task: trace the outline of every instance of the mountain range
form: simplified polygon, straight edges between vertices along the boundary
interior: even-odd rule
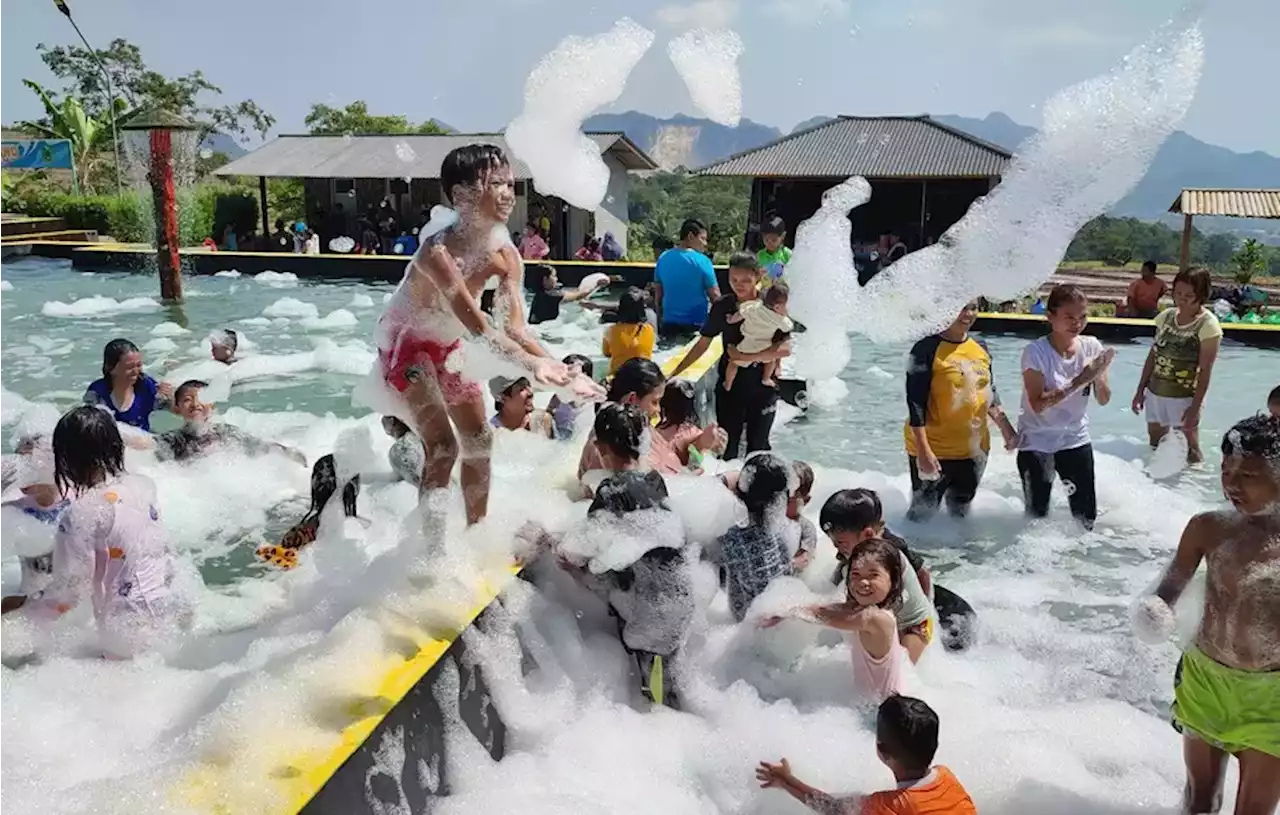
[[[1201,141],[1179,130],[1166,139],[1141,182],[1113,208],[1110,214],[1156,220],[1180,226],[1181,218],[1166,212],[1182,187],[1258,188],[1280,188],[1280,158],[1262,152],[1240,153]],[[621,131],[665,168],[683,167],[696,168],[776,140],[786,134],[778,128],[745,119],[732,128],[704,119],[681,115],[663,119],[635,111],[594,115],[584,123],[583,130]],[[1002,112],[994,112],[981,119],[954,115],[933,115],[934,119],[1014,152],[1037,129],[1018,123]],[[1223,231],[1275,241],[1280,239],[1280,222],[1251,219],[1197,217],[1196,226],[1203,231]],[[833,117],[820,116],[804,121],[792,129],[792,133],[822,124]]]

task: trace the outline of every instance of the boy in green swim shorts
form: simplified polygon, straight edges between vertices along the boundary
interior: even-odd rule
[[[1227,755],[1236,755],[1240,768],[1234,815],[1274,815],[1280,802],[1280,417],[1259,415],[1237,423],[1223,438],[1222,486],[1232,509],[1199,514],[1189,521],[1174,557],[1153,595],[1142,599],[1135,613],[1135,627],[1140,638],[1153,643],[1165,642],[1174,629],[1173,607],[1203,560],[1207,567],[1203,617],[1196,636],[1181,658],[1175,676],[1174,726],[1183,734],[1187,783],[1184,795],[1184,813],[1218,812]]]

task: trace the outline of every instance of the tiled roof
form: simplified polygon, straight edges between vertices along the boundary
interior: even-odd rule
[[[770,144],[741,153],[701,169],[698,174],[709,175],[765,177],[847,177],[855,175],[877,178],[907,178],[988,177],[1001,175],[1012,154],[1005,150],[926,116],[906,117],[842,117],[790,135]]]
[[[1280,189],[1184,189],[1170,207],[1169,212],[1193,215],[1205,215],[1276,219],[1280,219]]]

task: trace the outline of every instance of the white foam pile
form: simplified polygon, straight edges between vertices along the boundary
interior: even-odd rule
[[[246,354],[238,357],[234,364],[227,365],[210,358],[207,339],[199,346],[200,358],[165,373],[164,380],[176,386],[187,380],[200,380],[210,383],[203,393],[204,400],[219,403],[228,401],[232,385],[292,376],[308,372],[327,372],[359,377],[369,372],[376,358],[376,350],[361,339],[338,343],[327,337],[318,337],[313,342],[314,350],[283,354]],[[252,345],[241,335],[242,348],[251,349]]]
[[[110,297],[99,295],[94,295],[69,302],[55,301],[44,302],[41,312],[44,316],[55,317],[88,318],[110,316],[116,314],[157,310],[161,307],[159,303],[149,297],[135,297],[119,301]]]
[[[538,189],[545,194],[557,196],[580,209],[595,210],[606,195],[610,175],[597,143],[581,133],[582,122],[599,108],[619,98],[632,69],[653,43],[653,33],[626,17],[607,32],[592,37],[568,36],[538,63],[526,80],[524,109],[508,126],[504,136],[513,153],[530,168]]]
[[[11,282],[7,280],[0,279],[0,291],[9,291],[13,289],[13,286]]]
[[[286,318],[319,319],[318,307],[312,303],[289,297],[282,297],[263,310],[262,314],[266,317],[277,318],[282,317]]]
[[[253,276],[253,281],[279,288],[291,287],[297,285],[298,281],[297,275],[291,272],[277,272],[273,270],[267,270]]]
[[[922,337],[948,325],[966,302],[981,295],[996,301],[1015,299],[1035,289],[1053,273],[1071,239],[1084,223],[1109,209],[1139,182],[1161,144],[1182,120],[1195,96],[1203,64],[1203,40],[1198,24],[1179,30],[1162,30],[1124,57],[1113,71],[1066,88],[1044,103],[1041,131],[1022,146],[1004,172],[1002,183],[989,195],[973,204],[965,216],[935,244],[911,253],[873,278],[855,299],[850,329],[879,342],[897,342]],[[851,252],[847,239],[840,252],[822,260],[842,268]],[[796,255],[787,273],[807,262],[797,236]]]
[[[716,123],[735,128],[740,123],[742,108],[742,91],[738,61],[744,51],[741,39],[735,31],[724,29],[718,30],[694,29],[683,34],[668,43],[668,55],[687,87],[694,103],[701,112]]]

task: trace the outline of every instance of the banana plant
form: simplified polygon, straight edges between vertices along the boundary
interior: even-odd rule
[[[92,171],[100,161],[100,156],[112,148],[108,114],[99,119],[88,114],[79,99],[69,96],[57,100],[39,84],[29,79],[23,79],[24,84],[38,96],[45,109],[45,119],[38,121],[22,121],[17,124],[18,128],[41,138],[69,140],[81,189],[87,189],[87,183]],[[119,115],[127,107],[127,102],[117,97],[113,102]]]

